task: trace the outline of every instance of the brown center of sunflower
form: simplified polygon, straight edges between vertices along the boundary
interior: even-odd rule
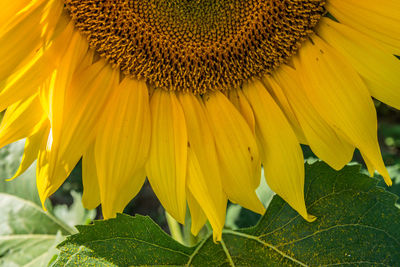
[[[79,30],[87,36],[90,45],[103,57],[121,69],[126,75],[145,80],[154,86],[170,90],[190,91],[196,93],[204,93],[210,90],[225,90],[238,87],[246,80],[270,72],[286,61],[296,52],[304,38],[308,36],[323,14],[325,0],[64,0],[66,7]]]

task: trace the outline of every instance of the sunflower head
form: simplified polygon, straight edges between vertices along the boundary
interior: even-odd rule
[[[111,63],[117,66],[126,74],[139,79],[143,79],[158,88],[196,93],[204,93],[215,90],[225,90],[238,87],[251,78],[269,73],[286,61],[297,51],[304,39],[309,35],[323,14],[324,0],[217,0],[179,0],[167,1],[157,0],[127,1],[65,0],[66,7],[79,30],[87,36],[90,46]]]

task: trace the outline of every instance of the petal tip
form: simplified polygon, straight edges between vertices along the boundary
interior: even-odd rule
[[[214,230],[213,235],[213,240],[214,244],[218,244],[218,241],[219,243],[222,239],[222,231],[215,232]]]
[[[43,199],[45,200],[41,200],[42,208],[46,213],[48,211],[45,205],[45,202],[47,198]]]
[[[306,220],[306,221],[310,223],[315,221],[317,218],[316,216],[306,213],[308,214],[307,215],[302,217]]]
[[[390,186],[388,187],[392,186],[393,183],[391,179],[388,175],[384,175],[386,176],[383,176],[385,182],[387,186]]]

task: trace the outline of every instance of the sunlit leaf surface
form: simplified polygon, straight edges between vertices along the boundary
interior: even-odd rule
[[[220,266],[294,266],[339,265],[373,266],[378,265],[395,266],[400,264],[400,210],[395,207],[396,196],[375,185],[379,181],[359,173],[359,166],[348,166],[337,173],[321,162],[306,167],[306,201],[309,212],[319,218],[313,223],[306,222],[278,196],[274,197],[266,213],[255,227],[237,231],[225,230],[222,243],[214,244],[211,236],[194,247],[186,247],[174,241],[147,217],[120,215],[115,219],[97,222],[93,225],[78,227],[80,233],[70,237],[59,246],[61,252],[54,266],[93,266],[167,265]]]

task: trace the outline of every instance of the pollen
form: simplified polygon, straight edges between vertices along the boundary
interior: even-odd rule
[[[65,0],[65,6],[78,29],[86,36],[90,45],[102,57],[106,58],[113,66],[118,67],[126,75],[145,81],[156,88],[201,94],[211,91],[219,90],[223,91],[239,87],[248,80],[271,72],[282,64],[288,61],[301,45],[302,41],[310,35],[324,13],[325,1],[319,0],[143,0]]]

